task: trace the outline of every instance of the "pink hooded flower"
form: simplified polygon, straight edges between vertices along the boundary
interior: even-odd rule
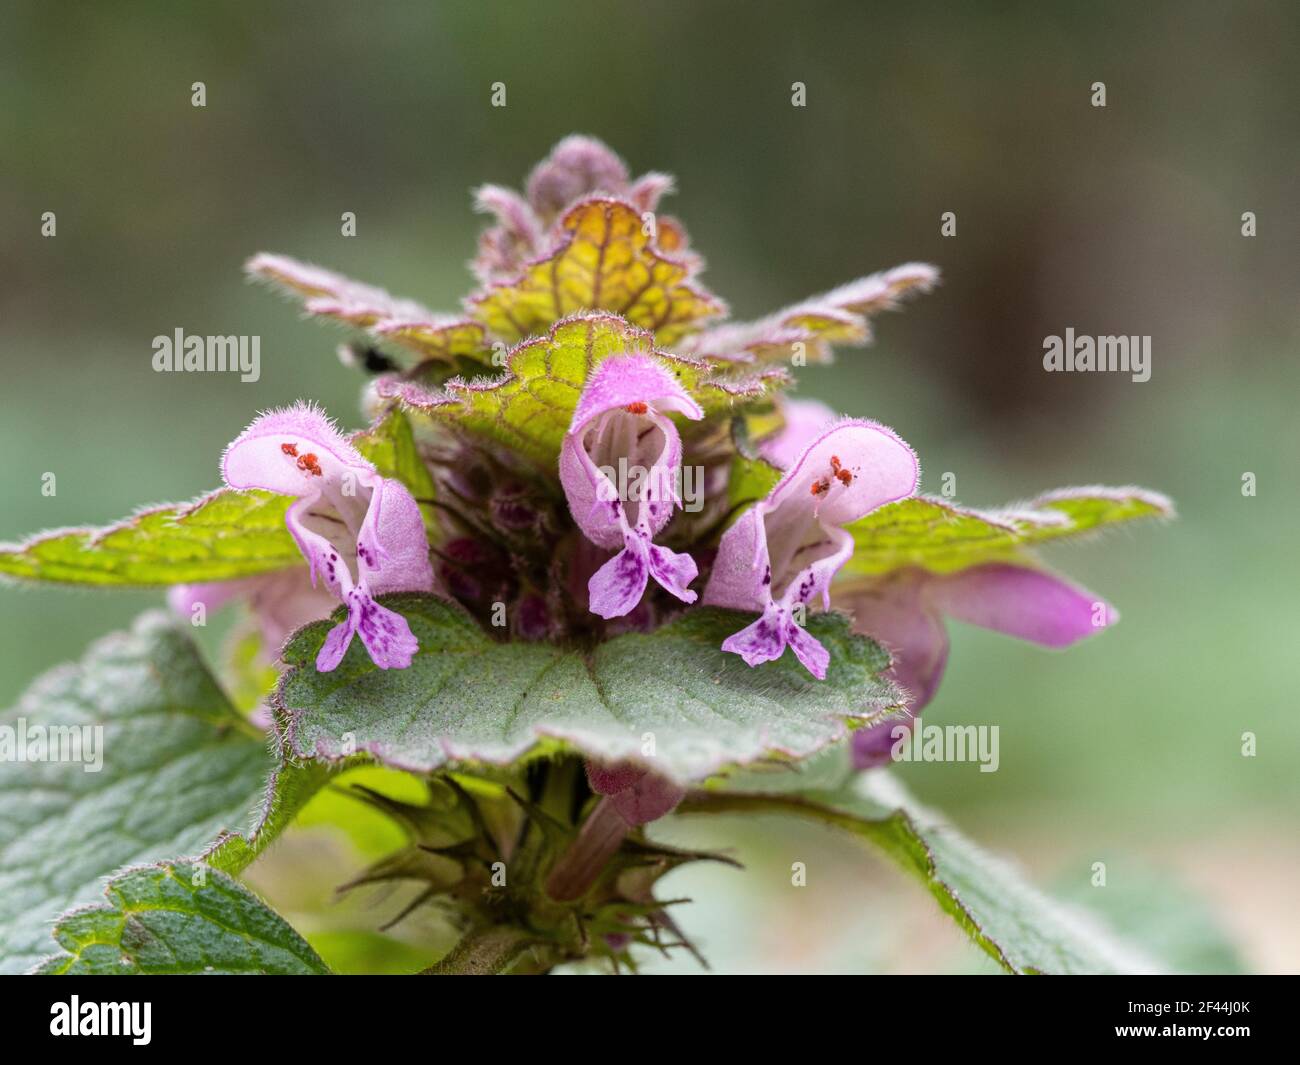
[[[739,654],[749,666],[780,657],[788,644],[811,674],[823,680],[830,657],[822,644],[800,627],[795,610],[820,595],[824,608],[829,606],[829,587],[835,574],[853,554],[853,537],[843,527],[882,505],[914,493],[920,469],[914,452],[890,429],[869,421],[844,419],[812,439],[766,498],[747,510],[724,534],[703,600],[707,604],[760,613],[759,620],[724,641],[722,649]]]
[[[287,527],[308,562],[313,585],[322,575],[327,589],[347,606],[349,616],[330,631],[316,659],[317,670],[329,672],[338,666],[354,635],[358,633],[378,668],[407,668],[418,645],[404,617],[375,603],[374,596],[397,591],[432,591],[433,575],[419,507],[402,483],[381,477],[317,407],[301,404],[263,414],[230,444],[222,458],[222,476],[233,489],[261,489],[298,498],[286,511]]]
[[[909,694],[908,709],[917,716],[935,695],[945,666],[949,644],[943,618],[949,617],[1051,648],[1064,648],[1117,622],[1116,609],[1097,596],[1050,573],[1019,564],[987,563],[943,576],[917,568],[903,569],[870,585],[855,589],[849,600],[857,630],[870,635],[890,649],[894,659],[890,675]],[[912,722],[895,719],[853,734],[854,762],[860,769],[887,763],[899,728],[910,730]]]
[[[686,587],[699,573],[694,559],[652,543],[680,503],[677,485],[682,455],[680,438],[669,411],[697,421],[704,413],[666,369],[650,355],[625,355],[607,358],[589,378],[575,411],[560,454],[559,473],[573,518],[588,540],[606,550],[623,549],[592,576],[588,584],[590,610],[607,620],[628,614],[641,600],[650,576],[677,598],[691,604],[697,595]]]

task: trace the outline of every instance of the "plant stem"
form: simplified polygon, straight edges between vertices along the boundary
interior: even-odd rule
[[[434,965],[422,971],[422,975],[496,975],[505,973],[529,947],[538,941],[536,937],[522,929],[507,925],[499,925],[476,929],[466,934],[447,955]]]
[[[578,835],[556,863],[546,881],[546,893],[556,901],[567,902],[580,898],[597,879],[632,828],[607,798],[601,799],[583,825]]]

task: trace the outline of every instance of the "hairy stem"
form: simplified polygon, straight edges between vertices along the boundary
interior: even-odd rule
[[[632,828],[607,797],[601,799],[583,825],[578,835],[557,861],[546,882],[546,893],[557,901],[566,902],[580,898],[597,879]]]
[[[506,925],[499,925],[474,930],[465,935],[447,955],[434,965],[422,971],[422,975],[496,975],[505,973],[529,947],[538,941],[536,937],[522,929]]]

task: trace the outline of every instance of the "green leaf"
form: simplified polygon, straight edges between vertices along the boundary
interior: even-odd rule
[[[1029,503],[990,513],[966,509],[933,497],[918,496],[885,505],[849,526],[855,540],[854,555],[841,572],[841,577],[876,576],[912,565],[938,573],[954,572],[977,564],[1014,559],[1019,552],[1051,541],[1082,536],[1140,518],[1166,518],[1174,515],[1171,502],[1159,494],[1136,488],[1085,488],[1057,490]]]
[[[273,662],[273,655],[266,652],[263,635],[254,617],[241,618],[226,640],[220,671],[233,705],[243,714],[249,714],[262,704],[277,682],[279,674]]]
[[[782,371],[740,372],[714,368],[655,350],[653,336],[614,315],[593,313],[557,321],[548,335],[517,346],[509,355],[506,374],[498,378],[448,382],[444,390],[430,391],[398,379],[378,383],[380,396],[399,399],[408,406],[523,454],[552,475],[582,389],[594,368],[611,355],[634,353],[654,355],[708,413],[716,413],[763,398],[773,385],[786,379]]]
[[[177,862],[127,870],[110,880],[104,893],[109,902],[63,914],[53,933],[64,952],[45,959],[37,971],[45,975],[269,974],[282,975],[322,975],[330,972],[308,943],[283,919],[235,879],[196,863]]]
[[[1056,901],[1030,885],[1010,863],[984,852],[936,815],[917,804],[886,771],[873,771],[860,776],[842,789],[794,794],[757,791],[703,791],[691,793],[678,809],[679,813],[721,812],[784,813],[839,827],[880,848],[906,872],[917,878],[970,938],[1009,973],[1083,974],[1150,973],[1166,969],[1140,947],[1119,938],[1101,919],[1082,908]]]
[[[144,510],[117,524],[101,528],[62,529],[41,534],[21,544],[0,546],[0,575],[21,579],[82,585],[140,587],[228,580],[252,576],[303,564],[302,557],[285,524],[285,513],[293,498],[256,490],[237,491],[223,487],[191,503],[169,504]],[[406,416],[397,410],[386,415],[375,427],[350,437],[357,448],[384,476],[401,480],[419,500],[433,497],[433,481],[419,454]],[[425,508],[426,521],[432,520],[429,508]]]
[[[351,441],[364,458],[370,461],[382,476],[400,481],[416,499],[430,499],[434,494],[435,484],[430,470],[420,455],[408,418],[401,410],[393,410],[386,413],[372,428],[353,434]]]
[[[1172,971],[1185,974],[1244,974],[1250,970],[1207,903],[1171,876],[1132,867],[1124,861],[1107,863],[1108,878],[1104,886],[1094,886],[1091,869],[1084,864],[1068,886],[1060,885],[1059,896],[1101,914],[1115,929],[1165,962]]]
[[[185,630],[167,615],[155,611],[142,616],[129,632],[115,634],[95,644],[78,664],[59,667],[37,680],[3,719],[4,726],[34,736],[33,730],[102,725],[102,733],[82,750],[83,761],[0,761],[0,971],[20,971],[50,951],[49,921],[61,911],[97,897],[102,878],[125,866],[195,854],[219,840],[223,868],[240,868],[279,828],[292,798],[278,776],[267,792],[267,775],[272,765],[265,738],[234,710],[205,667]],[[225,834],[269,819],[276,818],[244,839]],[[95,751],[103,757],[99,771],[86,771],[96,762]]]
[[[1061,489],[1039,497],[1030,504],[1030,509],[1041,514],[1060,514],[1066,519],[1059,524],[1032,522],[1021,532],[1031,544],[1066,537],[1076,537],[1117,524],[1143,518],[1169,518],[1174,516],[1173,504],[1169,499],[1157,493],[1138,488],[1095,488]]]
[[[762,458],[749,459],[738,453],[733,459],[728,484],[728,503],[733,508],[742,508],[744,504],[756,502],[766,497],[780,480],[781,471]]]
[[[283,763],[273,769],[249,820],[251,826],[238,833],[223,831],[198,855],[206,864],[230,873],[236,873],[245,868],[273,842],[335,774],[348,766],[313,763],[305,765]]]
[[[66,529],[40,534],[25,543],[0,547],[0,575],[29,580],[105,586],[155,586],[241,578],[301,564],[301,556],[285,526],[284,514],[292,499],[264,492],[220,489],[192,503],[166,505],[145,510],[115,525],[97,529]]]
[[[652,634],[623,634],[587,652],[543,643],[504,643],[491,639],[470,619],[433,596],[399,595],[383,600],[406,617],[421,647],[408,670],[378,670],[357,641],[336,671],[318,674],[313,662],[332,622],[316,622],[297,632],[283,652],[288,669],[273,701],[282,715],[290,757],[336,759],[364,750],[390,766],[425,772],[450,763],[509,763],[526,755],[566,748],[604,759],[641,758],[648,734],[654,741],[653,763],[666,775],[681,780],[701,779],[724,767],[774,757],[802,758],[845,736],[847,728],[867,723],[897,706],[897,693],[879,674],[888,666],[888,654],[866,637],[854,635],[841,614],[813,615],[807,627],[830,650],[831,662],[826,681],[812,679],[791,654],[753,669],[719,648],[724,638],[753,621],[752,615],[700,608]]]

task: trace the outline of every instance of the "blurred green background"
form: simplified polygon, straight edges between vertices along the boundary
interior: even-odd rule
[[[360,382],[332,353],[339,338],[241,279],[240,263],[256,250],[284,251],[450,310],[465,291],[477,229],[468,190],[482,181],[517,184],[560,136],[579,130],[607,139],[634,169],[676,173],[681,193],[667,202],[710,261],[705,280],[745,318],[899,261],[931,260],[945,272],[940,290],[879,321],[877,345],[803,374],[801,392],[891,424],[921,453],[929,492],[951,471],[962,503],[994,505],[1066,484],[1142,484],[1171,494],[1181,518],[1053,553],[1051,560],[1121,607],[1121,626],[1062,656],[957,626],[945,685],[925,720],[1001,725],[1001,770],[981,775],[974,765],[902,766],[910,787],[986,843],[1016,854],[1042,883],[1086,887],[1092,862],[1107,861],[1112,886],[1170,874],[1204,897],[1255,969],[1300,970],[1300,730],[1297,634],[1297,335],[1300,10],[1292,3],[1189,4],[391,3],[174,4],[8,3],[0,12],[0,397],[0,540],[59,525],[109,522],[146,503],[189,498],[216,485],[219,452],[259,409],[311,396],[354,426]],[[756,832],[730,824],[718,828],[755,868],[681,880],[702,902],[681,919],[724,968],[927,970],[964,965],[958,941],[921,894],[871,857],[797,825]],[[160,596],[0,588],[0,701],[11,702],[38,672],[68,658]],[[151,371],[151,338],[175,330],[262,336],[260,382]],[[1152,380],[1042,372],[1042,339],[1072,326],[1080,333],[1152,335]],[[789,888],[789,863],[805,852],[821,856],[808,889]],[[41,212],[57,212],[57,238],[40,237]],[[488,106],[494,81],[507,83],[508,107]],[[340,236],[341,212],[357,213],[358,236]],[[207,108],[190,106],[192,82],[207,83]],[[1258,236],[1241,236],[1241,212],[1257,213]],[[790,106],[793,81],[807,84],[807,108]],[[1107,107],[1090,106],[1092,82],[1106,82]],[[944,211],[957,213],[957,237],[939,235]],[[1241,756],[1242,732],[1258,735],[1257,756]],[[701,825],[668,831],[717,844]],[[57,496],[40,494],[44,472],[57,474]],[[1242,496],[1244,472],[1257,475],[1257,496]]]

